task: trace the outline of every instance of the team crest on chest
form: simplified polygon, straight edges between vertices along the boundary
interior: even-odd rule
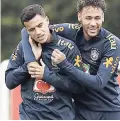
[[[90,58],[94,61],[98,60],[99,56],[99,50],[97,48],[93,48],[91,49]]]

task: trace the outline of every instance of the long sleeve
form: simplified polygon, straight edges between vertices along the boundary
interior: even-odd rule
[[[27,78],[28,80],[27,64],[25,63],[24,63],[22,52],[21,43],[19,43],[17,47],[14,51],[9,60],[9,61],[7,69],[5,73],[5,80],[6,86],[10,89],[12,89],[25,82],[26,82]]]
[[[82,93],[84,91],[84,87],[78,83],[73,81],[67,76],[62,75],[58,73],[53,72],[55,71],[50,71],[48,67],[46,67],[45,70],[43,80],[55,87],[64,91],[70,92],[73,93]]]
[[[29,36],[25,28],[23,28],[21,32],[22,44],[24,54],[25,62],[27,63],[36,61],[34,54],[33,54],[31,46],[28,40]]]
[[[65,23],[60,23],[62,24],[58,24],[50,25],[50,27],[51,29],[56,32],[56,34],[68,39],[69,39],[73,41],[75,41],[75,37],[76,33],[81,26],[79,24]]]
[[[119,61],[120,61],[120,53],[119,51],[120,47],[118,43],[118,47],[115,49],[111,49],[111,46],[110,45],[105,47],[104,55],[101,61],[101,63],[99,67],[98,71],[96,75],[91,75],[88,73],[83,72],[75,67],[70,63],[66,60],[65,60],[61,63],[58,65],[62,70],[65,73],[72,79],[80,84],[85,85],[83,86],[88,87],[92,89],[98,90],[105,87],[109,80],[110,80],[117,69]]]
[[[61,88],[62,90],[74,93],[80,93],[84,91],[84,89],[83,85],[82,85],[79,83],[72,80],[74,79],[71,79],[69,75],[67,77],[66,73],[62,72],[62,70],[61,70],[58,72],[57,73],[53,71],[50,71],[49,68],[46,67],[45,69],[44,76],[43,80],[44,80],[52,85],[57,88]],[[66,57],[70,63],[71,63],[79,70],[83,71],[82,64],[82,60],[81,55],[76,45],[72,42],[70,43],[74,46],[72,50],[68,50],[67,54],[66,52],[67,57]]]
[[[51,25],[50,26],[49,28],[56,32],[56,34],[60,35],[61,36],[71,40],[74,41],[75,38],[74,37],[76,33],[75,33],[80,27],[80,25],[76,24],[65,23],[61,24],[57,24]],[[29,36],[25,28],[24,27],[21,31],[22,44],[23,48],[24,55],[25,59],[25,62],[29,63],[30,62],[36,61],[35,57],[32,51],[31,46],[28,40]]]
[[[53,86],[57,88],[62,89],[64,91],[72,92],[75,93],[79,93],[83,91],[84,90],[83,86],[82,86],[76,82],[72,81],[68,76],[63,76],[63,74],[54,72],[55,71],[50,71],[49,68],[46,68],[44,73],[44,77],[43,80],[47,82]],[[25,62],[29,62],[36,61],[34,56],[30,45],[28,41],[28,35],[26,30],[24,29],[26,28],[24,28],[21,33],[22,33],[22,44],[24,53],[25,61]],[[73,63],[75,62],[75,58],[80,55],[78,48],[76,51],[77,46],[76,48],[76,46],[72,49],[74,50],[69,50],[69,53],[66,55],[70,56],[68,58],[72,64]],[[74,45],[74,43],[71,44]],[[80,66],[80,64],[77,65]]]

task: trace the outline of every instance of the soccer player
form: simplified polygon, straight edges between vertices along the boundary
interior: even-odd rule
[[[54,25],[56,26],[51,26],[57,33],[58,34],[66,38],[73,40],[76,44],[80,50],[83,62],[84,70],[85,72],[79,70],[75,67],[69,62],[68,61],[65,56],[64,53],[62,53],[57,49],[54,50],[52,54],[52,61],[56,64],[58,64],[58,67],[72,79],[80,84],[84,85],[86,91],[80,94],[75,94],[74,97],[78,119],[98,120],[102,119],[103,120],[119,120],[120,118],[120,90],[118,82],[116,78],[117,78],[117,70],[118,64],[120,60],[120,40],[113,34],[107,30],[103,28],[102,29],[102,24],[104,21],[104,15],[106,8],[106,4],[104,0],[79,0],[77,5],[78,19],[80,25],[70,24],[69,23]]]
[[[119,120],[120,118],[120,89],[118,83],[117,76],[117,72],[118,64],[120,60],[120,39],[118,38],[110,32],[102,28],[102,24],[104,21],[104,14],[106,7],[105,1],[103,0],[80,0],[78,3],[78,20],[81,24],[81,26],[78,30],[73,28],[71,29],[69,24],[63,24],[64,30],[64,37],[71,39],[76,43],[81,53],[83,61],[85,64],[85,69],[86,73],[83,72],[74,67],[65,58],[63,60],[62,58],[64,54],[59,53],[59,51],[55,50],[52,55],[53,55],[53,61],[57,64],[59,64],[59,67],[72,79],[85,86],[86,88],[87,92],[84,92],[82,98],[78,99],[80,98],[77,96],[75,98],[77,111],[79,116],[83,117],[83,119],[95,120],[99,119],[108,120]],[[75,36],[72,35],[77,35]]]
[[[20,119],[25,120],[48,120],[52,119],[61,120],[70,120],[75,119],[75,115],[74,106],[72,100],[72,94],[75,93],[80,93],[85,90],[84,89],[82,85],[81,87],[77,82],[72,81],[67,75],[60,70],[61,69],[51,61],[51,58],[53,50],[57,48],[58,49],[65,54],[69,62],[75,65],[77,68],[82,69],[81,65],[82,59],[81,61],[81,56],[78,49],[75,44],[71,41],[62,37],[59,36],[49,28],[49,20],[44,11],[42,7],[36,4],[28,6],[27,7],[23,9],[21,16],[21,21],[25,27],[29,34],[29,39],[30,45],[35,56],[36,62],[32,62],[32,60],[28,60],[26,55],[24,53],[24,49],[26,49],[22,47],[22,42],[20,42],[10,58],[8,66],[6,73],[6,84],[9,89],[13,89],[19,85],[21,85],[21,94],[23,101],[20,105]],[[55,81],[53,85],[49,85],[51,81]],[[77,63],[79,64],[76,64],[76,58],[78,58],[79,56],[79,60]],[[36,54],[36,48],[40,51]],[[43,81],[45,80],[46,82]]]

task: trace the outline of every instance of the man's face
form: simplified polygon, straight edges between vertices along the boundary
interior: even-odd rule
[[[28,22],[24,22],[24,24],[28,32],[28,33],[32,39],[33,39],[37,42],[42,44],[47,42],[50,35],[50,32],[48,27],[49,23],[48,19],[46,18],[48,17],[42,17],[41,15],[37,14],[36,16],[29,21]]]
[[[85,7],[79,12],[78,13],[78,21],[82,24],[83,28],[84,35],[87,40],[88,40],[93,37],[97,36],[99,32],[101,27],[104,20],[104,14],[101,8],[99,8],[91,6],[87,6]]]

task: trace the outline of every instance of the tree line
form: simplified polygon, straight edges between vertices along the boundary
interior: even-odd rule
[[[23,27],[20,20],[20,15],[23,8],[31,4],[39,4],[44,8],[46,13],[50,20],[50,21],[52,24],[57,23],[65,23],[63,22],[77,23],[77,17],[76,4],[78,0],[2,0],[1,3],[1,46],[1,51],[2,53],[1,58],[2,60],[7,59],[9,58],[14,49],[17,45],[21,39],[21,30]],[[120,23],[119,25],[120,19],[119,11],[120,9],[120,0],[106,0],[107,4],[107,10],[105,14],[105,18],[104,27],[120,38],[120,31],[119,33],[120,27]]]

